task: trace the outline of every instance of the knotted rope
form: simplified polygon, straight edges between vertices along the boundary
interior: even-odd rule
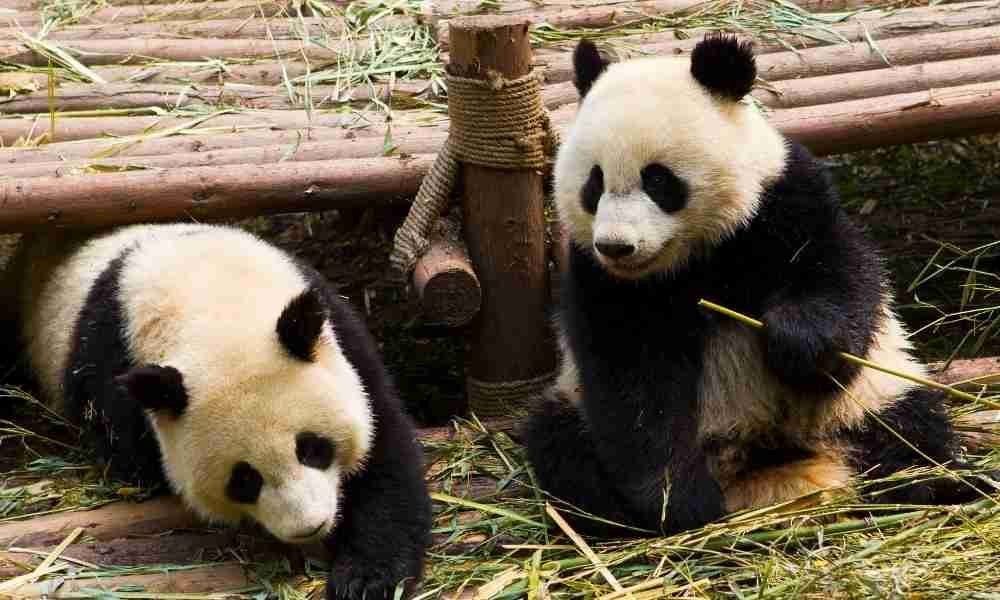
[[[558,136],[541,101],[541,77],[537,71],[510,81],[495,72],[489,72],[485,80],[446,75],[450,121],[449,136],[423,181],[406,219],[395,235],[390,261],[395,275],[405,281],[419,259],[429,249],[429,239],[435,223],[447,211],[457,180],[460,162],[493,168],[519,170],[544,169],[555,154]],[[518,407],[538,400],[554,380],[555,373],[524,380],[489,382],[467,377],[467,391],[470,408],[482,417],[509,415]]]
[[[491,70],[483,80],[446,74],[450,123],[449,136],[423,181],[406,219],[395,235],[390,261],[395,275],[405,281],[418,259],[428,250],[430,233],[435,222],[447,209],[457,180],[460,162],[500,169],[543,169],[554,155],[559,139],[541,102],[541,77],[537,71],[510,81]]]

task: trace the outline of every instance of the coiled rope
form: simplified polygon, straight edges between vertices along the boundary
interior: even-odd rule
[[[541,77],[538,71],[510,81],[494,71],[489,71],[485,80],[446,75],[450,124],[449,136],[423,181],[406,219],[395,235],[390,261],[395,276],[406,282],[417,261],[430,247],[430,235],[437,220],[448,211],[461,163],[510,170],[545,169],[554,157],[559,140],[541,100]],[[467,377],[467,391],[470,408],[482,417],[509,415],[518,408],[540,400],[544,392],[554,382],[555,372],[528,379],[496,382]]]

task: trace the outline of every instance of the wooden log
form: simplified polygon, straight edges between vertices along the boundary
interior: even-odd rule
[[[100,541],[111,540],[128,536],[152,535],[179,529],[194,529],[202,526],[198,519],[172,497],[162,497],[140,503],[126,502],[116,502],[112,518],[107,518],[108,508],[60,513],[23,521],[15,521],[0,525],[0,547],[19,546],[25,547],[57,545],[78,526],[84,528],[87,537]]]
[[[869,148],[995,131],[1000,130],[1000,82],[985,83],[817,106],[774,111],[770,119],[782,132],[805,145],[818,154],[832,154]]]
[[[104,174],[78,180],[85,186],[68,186],[63,176],[1,180],[0,186],[0,232],[60,227],[121,224],[149,219],[164,220],[195,217],[202,219],[228,218],[270,212],[297,211],[389,200],[414,193],[432,158],[424,153],[408,161],[395,158],[358,159],[341,163],[305,162],[280,162],[264,173],[250,165],[183,168],[154,173],[145,172]],[[779,129],[821,155],[881,146],[1000,130],[1000,81],[818,106],[773,111],[768,117]],[[574,107],[565,107],[554,120],[558,124],[567,123]],[[476,271],[484,288],[484,308],[489,292],[478,265]],[[404,140],[421,129],[415,128],[394,138]],[[313,180],[330,183],[314,187]],[[370,131],[368,137],[381,135],[379,131]],[[436,142],[429,138],[423,141],[430,146]]]
[[[367,125],[355,116],[320,111],[309,115],[304,111],[278,111],[260,110],[235,113],[221,111],[207,118],[177,117],[74,117],[62,116],[57,120],[55,135],[48,140],[64,142],[109,136],[118,137],[137,135],[148,135],[154,132],[175,129],[190,133],[200,128],[262,130],[305,130],[314,128],[341,129],[340,137],[367,136],[372,135],[385,136],[385,129],[379,125],[385,120],[384,115],[372,115]],[[20,118],[0,118],[0,146],[11,146],[19,139],[36,139],[49,133],[49,115],[42,115],[32,119]],[[402,135],[418,126],[427,127],[437,121],[444,121],[442,116],[428,111],[412,110],[393,114],[393,131]]]
[[[555,370],[555,350],[548,320],[549,285],[545,239],[543,174],[535,170],[501,170],[467,163],[462,170],[462,197],[464,236],[473,265],[482,285],[482,310],[471,325],[467,372],[470,408],[488,416],[504,409],[480,397],[478,381],[485,385],[533,379]],[[456,19],[450,22],[451,50],[449,73],[463,77],[484,79],[491,70],[508,79],[520,78],[530,72],[532,61],[528,22],[521,18],[485,16]]]
[[[305,142],[295,138],[296,132],[292,132],[285,143],[265,146],[242,146],[248,135],[231,135],[233,148],[218,150],[202,149],[198,151],[173,154],[92,160],[87,159],[30,163],[4,167],[3,176],[15,178],[34,177],[61,177],[81,174],[87,170],[105,172],[121,169],[159,169],[237,165],[269,164],[283,162],[306,162],[379,157],[384,151],[385,141],[377,137],[354,138],[349,140],[339,139],[327,142]],[[396,146],[394,154],[398,156],[437,153],[448,134],[444,129],[434,128],[426,135],[410,137],[403,140]],[[273,136],[269,135],[267,139],[274,142]]]
[[[124,23],[111,27],[96,24],[61,26],[46,34],[46,39],[61,41],[71,40],[176,37],[238,38],[277,39],[301,39],[305,37],[321,35],[339,35],[345,31],[345,21],[338,16],[279,19],[235,18]],[[412,17],[404,15],[391,15],[379,19],[379,25],[386,27],[400,26],[416,23]],[[17,29],[0,30],[0,39],[14,39],[13,33]],[[28,34],[34,36],[38,32],[29,28]]]
[[[10,598],[72,598],[87,597],[93,594],[92,589],[110,591],[121,589],[140,589],[156,598],[156,594],[212,594],[208,598],[220,600],[247,588],[257,589],[258,585],[249,570],[237,563],[210,565],[202,568],[143,575],[128,575],[94,578],[65,578],[54,592],[45,582],[26,585],[11,592]]]
[[[234,59],[282,58],[286,60],[302,57],[312,61],[336,61],[341,54],[352,51],[353,42],[334,41],[327,46],[299,40],[211,39],[194,40],[182,38],[134,38],[124,39],[71,40],[60,44],[63,49],[75,55],[80,62],[87,65],[113,64],[117,65],[145,63],[154,60],[199,62],[210,56],[217,60]],[[29,48],[19,43],[0,44],[0,60],[12,63],[35,66],[48,66],[48,58],[39,55]]]
[[[257,17],[275,17],[285,15],[292,16],[288,13],[289,3],[284,0],[262,0],[258,2],[247,0],[225,0],[212,2],[186,2],[151,5],[140,4],[102,8],[82,14],[79,19],[79,23],[103,25],[150,21],[230,19],[247,19]],[[9,15],[0,13],[0,23],[23,27],[42,24],[42,11],[30,10]]]
[[[415,265],[413,276],[413,287],[420,303],[420,314],[425,325],[458,327],[468,324],[479,312],[482,300],[482,294],[479,281],[469,261],[468,252],[461,236],[461,226],[457,219],[445,217],[438,221],[432,234],[430,248]]]
[[[788,43],[799,49],[840,42],[842,37],[847,40],[867,43],[869,37],[874,40],[913,34],[919,32],[974,28],[1000,24],[1000,13],[992,6],[981,8],[986,3],[979,2],[941,7],[937,6],[896,11],[889,16],[872,16],[868,13],[862,13],[847,23],[830,26],[838,34],[823,42],[812,29],[808,35],[784,35],[781,43],[768,39],[756,41],[756,51],[761,54],[788,50]],[[307,65],[301,62],[277,61],[268,60],[247,64],[229,64],[224,72],[212,66],[198,68],[187,65],[162,64],[151,67],[138,65],[128,66],[95,66],[93,70],[108,82],[133,81],[137,79],[146,83],[174,83],[178,81],[219,84],[226,82],[260,85],[283,85],[285,78],[295,79],[307,74]],[[637,44],[644,51],[659,53],[689,52],[703,32],[691,30],[692,38],[685,40],[667,40],[675,33],[633,36],[616,39],[615,43],[630,46]],[[572,75],[568,56],[565,52],[540,49],[536,55],[536,63],[551,65],[547,72],[547,79],[552,82],[568,82]],[[41,90],[47,86],[47,74],[39,74],[38,81]],[[323,65],[311,65],[312,73],[322,70]],[[566,83],[566,89],[573,89],[571,84]]]
[[[765,105],[774,108],[791,108],[874,98],[883,96],[995,81],[1000,81],[1000,54],[976,57],[851,73],[777,81],[765,87],[755,89],[753,95]]]
[[[777,52],[767,48],[757,56],[758,74],[764,79],[771,81],[802,77],[811,77],[884,68],[891,65],[898,66],[1000,53],[1000,28],[994,25],[1000,22],[1000,10],[983,14],[992,26],[913,35],[876,40],[877,51],[862,37],[854,43],[805,48],[800,50]],[[554,83],[571,81],[573,76],[571,56],[564,52],[542,53],[536,62],[545,67],[545,82]],[[634,53],[666,55],[688,55],[702,36],[698,35],[681,41],[639,45]],[[623,52],[623,57],[631,56],[632,52]]]
[[[402,196],[414,194],[433,159],[434,155],[418,155],[402,158],[357,159],[332,163],[327,161],[278,163],[265,170],[253,165],[178,168],[163,171],[115,173],[84,178],[46,177],[0,181],[0,232],[70,227],[99,227],[130,222],[223,219],[252,215],[329,209],[350,206],[369,206],[374,199],[388,205]],[[72,184],[87,181],[85,186]]]
[[[223,84],[228,83],[271,86],[284,85],[286,79],[294,82],[297,78],[321,71],[326,67],[323,63],[309,65],[300,61],[287,61],[261,60],[246,64],[236,63],[226,64],[225,70],[220,70],[217,64],[201,62],[199,66],[180,64],[170,64],[118,66],[96,66],[92,69],[108,82],[116,82],[141,81],[145,83],[172,83],[183,82]]]
[[[399,82],[382,87],[362,86],[346,89],[335,86],[314,86],[308,89],[297,88],[293,99],[285,89],[271,86],[252,86],[239,84],[195,86],[186,85],[126,84],[93,85],[77,84],[60,86],[50,102],[47,88],[42,87],[36,93],[18,94],[12,98],[0,99],[0,112],[11,114],[47,113],[53,109],[58,112],[101,110],[122,110],[151,107],[173,109],[189,106],[204,105],[222,108],[229,106],[270,110],[303,108],[309,93],[313,108],[318,109],[350,102],[369,102],[375,97],[384,101],[393,97],[413,97],[426,89],[426,83]]]

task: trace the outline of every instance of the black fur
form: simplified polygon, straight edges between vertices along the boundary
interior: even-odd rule
[[[293,302],[305,322],[318,314],[328,315],[347,359],[357,369],[369,396],[375,425],[373,445],[363,470],[343,483],[340,522],[325,543],[334,555],[327,594],[332,600],[390,599],[397,583],[415,584],[422,574],[423,557],[430,538],[431,504],[423,477],[423,452],[416,440],[414,425],[404,412],[375,345],[362,321],[321,275],[304,264],[300,268],[310,282],[311,291]],[[77,322],[72,352],[65,375],[66,398],[69,416],[81,424],[96,444],[99,456],[122,480],[146,482],[163,480],[159,447],[140,406],[115,379],[136,366],[123,337],[126,323],[119,291],[120,273],[129,255],[127,251],[110,263],[93,285]],[[232,484],[231,490],[240,497],[251,500],[252,476]],[[307,339],[316,326],[303,327],[300,320],[285,330],[295,334],[287,339]],[[307,347],[299,344],[296,351]]]
[[[332,464],[335,454],[335,443],[327,437],[310,432],[301,432],[296,437],[296,456],[300,463],[313,469],[326,470]]]
[[[315,289],[311,288],[306,290],[289,302],[277,321],[276,330],[280,341],[283,346],[292,356],[309,363],[315,359],[314,353],[323,325],[327,318],[318,294]]]
[[[712,93],[736,102],[749,93],[756,79],[756,67],[751,42],[741,41],[734,35],[718,32],[708,34],[695,46],[691,56],[691,74],[698,82]]]
[[[423,452],[417,441],[413,423],[403,410],[395,388],[378,353],[375,343],[363,322],[312,267],[302,266],[303,271],[317,289],[333,323],[341,349],[359,374],[368,393],[376,426],[372,449],[365,462],[364,470],[347,481],[343,489],[344,504],[339,523],[330,538],[324,542],[334,556],[327,587],[327,597],[333,600],[379,600],[392,598],[395,587],[401,583],[412,589],[422,575],[424,553],[430,541],[431,505],[423,474]]]
[[[258,499],[264,483],[262,475],[253,466],[246,462],[240,460],[233,468],[225,489],[227,497],[234,502],[246,504],[254,504]]]
[[[872,479],[884,478],[909,467],[943,464],[953,471],[970,467],[955,459],[961,443],[947,412],[944,392],[917,387],[909,392],[895,404],[876,416],[869,416],[861,426],[842,433],[856,451],[851,458],[854,467]],[[868,492],[869,500],[881,503],[932,504],[952,504],[968,502],[982,497],[977,489],[958,480],[943,477],[901,487],[881,484]],[[984,486],[973,478],[972,484],[980,484],[978,489],[991,492],[992,488]],[[899,436],[911,444],[903,443]]]
[[[134,402],[149,410],[161,411],[176,418],[183,414],[188,405],[188,398],[181,373],[172,367],[164,367],[156,365],[147,366],[131,369],[126,373],[115,378],[115,383],[122,388],[119,393],[130,398]]]
[[[545,408],[533,416],[525,432],[529,456],[543,487],[587,512],[625,519],[627,524],[667,532],[702,525],[723,515],[722,495],[705,462],[726,443],[715,439],[696,444],[698,382],[701,375],[704,343],[724,326],[735,326],[729,318],[696,307],[702,297],[750,315],[763,315],[767,334],[759,336],[766,362],[791,390],[801,389],[819,402],[836,401],[840,388],[826,373],[832,373],[841,385],[849,385],[859,368],[834,358],[836,350],[866,356],[882,311],[885,277],[876,249],[841,210],[825,169],[802,147],[792,142],[783,176],[766,188],[757,216],[706,255],[698,255],[678,271],[637,281],[621,281],[604,272],[589,252],[571,244],[569,270],[562,278],[561,315],[582,381],[582,416],[568,409]],[[743,447],[744,471],[772,461],[788,462],[807,455],[809,448],[783,440],[784,412],[810,410],[808,405],[776,410],[773,430]],[[673,483],[662,524],[664,470]],[[947,422],[928,418],[936,435],[944,431]],[[869,444],[881,448],[887,440],[877,439]],[[904,407],[897,420],[904,421],[909,409]]]
[[[121,270],[131,251],[127,250],[108,265],[92,286],[76,324],[73,336],[73,345],[64,375],[65,405],[68,418],[82,426],[84,438],[95,451],[100,462],[106,465],[111,478],[153,486],[164,482],[158,444],[145,416],[143,407],[116,382],[116,378],[136,366],[124,339],[125,317],[118,290]]]
[[[603,58],[594,43],[589,40],[583,39],[578,44],[574,51],[573,57],[574,71],[574,83],[581,99],[585,97],[598,77],[606,70],[610,62]]]

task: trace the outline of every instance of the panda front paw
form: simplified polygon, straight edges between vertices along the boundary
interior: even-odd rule
[[[327,600],[391,600],[395,597],[397,588],[403,588],[402,597],[407,597],[416,583],[417,576],[407,576],[401,573],[402,569],[387,568],[362,561],[343,560],[333,565],[327,581],[326,596]]]
[[[794,308],[769,310],[763,317],[764,326],[765,356],[768,367],[787,383],[802,386],[826,388],[835,384],[829,379],[830,374],[836,375],[842,362],[837,354],[841,346],[829,329],[824,327],[822,322],[810,321],[809,316]]]

